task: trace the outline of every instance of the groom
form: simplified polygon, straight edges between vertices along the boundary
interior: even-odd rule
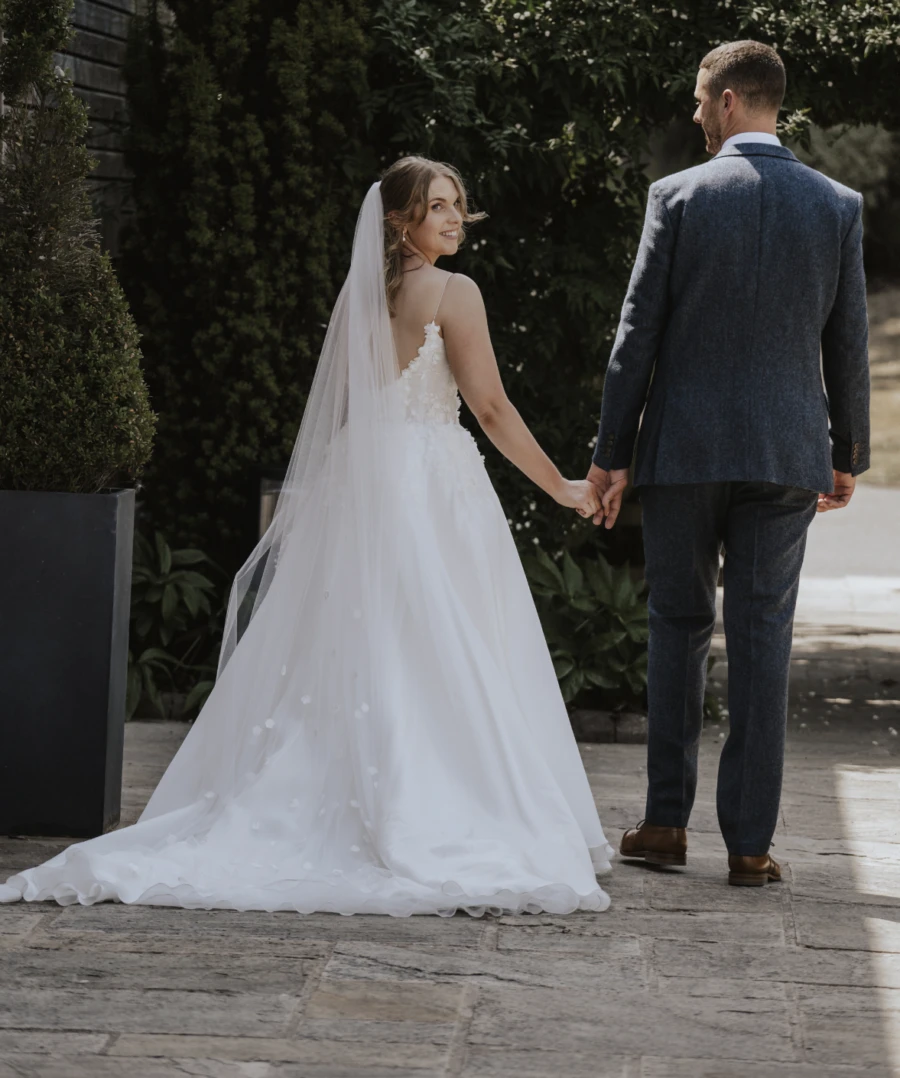
[[[642,505],[650,616],[648,790],[645,821],[623,835],[621,855],[664,865],[686,864],[686,829],[695,795],[707,657],[716,618],[715,600],[720,551],[724,549],[724,618],[728,657],[730,732],[721,754],[716,810],[729,855],[729,883],[756,886],[780,879],[780,867],[768,854],[777,820],[781,789],[793,616],[808,527],[816,513],[847,506],[858,476],[869,467],[869,390],[861,196],[803,165],[776,137],[776,123],[785,88],[785,68],[775,49],[754,41],[722,44],[702,60],[697,81],[695,121],[703,127],[712,161],[656,182],[650,188],[645,224],[605,382],[600,429],[589,477],[602,493],[607,528],[615,524],[637,441],[635,480]]]

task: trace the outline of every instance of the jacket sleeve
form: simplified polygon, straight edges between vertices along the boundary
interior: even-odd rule
[[[672,224],[658,184],[650,187],[643,231],[604,384],[600,426],[592,462],[604,470],[627,468],[631,464],[640,421],[666,322],[669,276],[675,240]]]
[[[822,335],[823,378],[828,401],[833,464],[834,470],[857,475],[868,469],[870,458],[870,387],[868,353],[868,328],[862,242],[862,195],[858,202],[853,222],[842,244],[840,274],[835,301]]]

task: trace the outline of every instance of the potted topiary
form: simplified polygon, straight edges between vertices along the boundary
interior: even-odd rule
[[[94,163],[84,145],[87,112],[53,58],[69,38],[70,0],[0,0],[0,498],[0,833],[94,835],[114,826],[119,819],[126,682],[135,478],[149,455],[154,422],[139,364],[138,334],[107,255],[101,251],[85,180]]]

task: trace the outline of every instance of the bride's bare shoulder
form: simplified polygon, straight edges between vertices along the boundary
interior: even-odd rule
[[[481,291],[478,285],[472,278],[457,272],[448,283],[443,302],[445,317],[468,317],[484,311],[484,303]]]

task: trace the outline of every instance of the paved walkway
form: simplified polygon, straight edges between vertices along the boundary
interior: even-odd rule
[[[0,1078],[416,1078],[885,1078],[900,1075],[900,572],[895,553],[900,526],[900,492],[861,487],[851,508],[814,522],[799,605],[784,800],[775,851],[786,863],[786,883],[757,891],[727,887],[712,795],[723,726],[709,726],[702,739],[700,796],[692,822],[689,867],[670,875],[619,862],[607,883],[614,904],[607,913],[552,917],[413,919],[247,914],[126,907],[0,906]],[[612,841],[643,814],[644,749],[636,744],[583,745],[584,760]],[[179,723],[130,723],[126,741],[125,822],[134,821],[185,731]],[[0,878],[54,854],[61,843],[0,839]],[[713,672],[721,692],[728,668],[723,658]]]
[[[711,800],[721,731],[711,727],[703,736],[701,798],[694,813],[689,867],[671,875],[619,863],[607,883],[614,903],[608,913],[552,917],[405,919],[188,911],[106,905],[62,908],[51,905],[0,907],[0,1078],[166,1078],[177,1075],[241,1078],[418,1078],[457,1075],[473,1078],[826,1078],[900,1075],[900,837],[897,824],[900,742],[887,728],[900,728],[900,687],[854,683],[852,704],[799,695],[790,734],[785,797],[776,848],[788,864],[785,885],[758,890],[730,888],[724,883],[724,853]],[[587,745],[583,755],[610,837],[641,816],[645,750],[633,745]],[[131,723],[127,730],[126,817],[133,821],[183,734],[179,723]],[[0,875],[31,864],[61,847],[55,842],[2,840]],[[878,698],[877,722],[864,701]]]

